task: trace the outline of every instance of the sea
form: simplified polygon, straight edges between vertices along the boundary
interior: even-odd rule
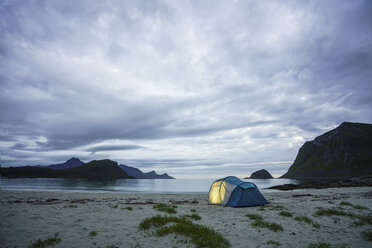
[[[125,192],[160,193],[208,193],[211,185],[215,179],[125,179],[105,181],[99,181],[80,179],[52,178],[20,178],[14,179],[4,178],[0,178],[0,190],[33,191],[72,191],[85,192],[89,191],[98,192]],[[267,192],[277,191],[268,188],[275,185],[288,184],[288,183],[299,184],[301,181],[290,179],[243,179],[244,181],[248,181],[256,184],[260,191]]]

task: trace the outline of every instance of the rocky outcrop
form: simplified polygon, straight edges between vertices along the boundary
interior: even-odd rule
[[[312,141],[307,142],[301,147],[293,164],[289,169],[282,177],[285,178],[332,178],[336,177],[343,178],[348,178],[366,175],[372,175],[372,124],[344,122],[336,128],[322,135],[317,137]]]
[[[273,178],[271,174],[266,170],[265,169],[261,169],[261,170],[256,171],[252,173],[250,177],[246,177],[245,179],[269,179]]]

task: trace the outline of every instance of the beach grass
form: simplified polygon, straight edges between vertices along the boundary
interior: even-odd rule
[[[362,234],[361,235],[364,240],[368,241],[372,241],[372,231],[364,231],[360,233]]]
[[[190,209],[190,212],[196,212],[196,209]]]
[[[370,214],[368,215],[357,215],[356,217],[358,220],[353,223],[354,225],[359,226],[366,225],[364,224],[372,225],[372,215]]]
[[[353,207],[354,209],[363,210],[369,209],[370,208],[360,205],[353,205]]]
[[[57,232],[55,235],[44,240],[39,239],[31,244],[29,247],[32,248],[43,248],[49,246],[51,246],[57,244],[61,242],[61,238],[59,237]]]
[[[132,211],[133,209],[133,207],[129,206],[128,206],[124,208],[120,208],[123,210],[127,210]]]
[[[345,201],[343,201],[339,204],[342,206],[352,206],[354,205],[350,203]]]
[[[292,217],[292,213],[291,213],[287,211],[283,211],[279,212],[279,215],[286,217]]]
[[[319,228],[320,226],[319,224],[315,222],[311,219],[305,215],[301,215],[303,216],[297,216],[296,215],[295,220],[302,222],[304,222],[311,225],[316,228]]]
[[[263,220],[263,217],[257,214],[246,214],[246,217],[250,218],[252,220]]]
[[[266,243],[266,244],[271,245],[279,246],[282,245],[280,242],[272,240],[268,240]]]
[[[172,233],[178,235],[182,235],[189,239],[196,247],[206,247],[225,248],[230,247],[230,242],[224,238],[221,234],[217,232],[213,229],[209,227],[193,223],[185,217],[165,216],[158,215],[153,217],[148,218],[142,221],[139,226],[140,230],[146,230],[153,226],[157,229],[153,232],[156,236],[164,236]],[[170,223],[175,223],[172,225],[166,225]]]
[[[89,234],[90,237],[93,237],[97,235],[97,232],[95,231],[91,231]]]
[[[354,208],[355,209],[361,210],[365,210],[368,209],[368,208],[364,206],[357,204],[359,205],[355,205],[351,203],[344,201],[343,201],[339,204],[342,206],[350,206]]]
[[[308,248],[346,248],[346,246],[342,244],[334,245],[331,244],[326,242],[320,242],[316,243],[313,243],[309,244]]]
[[[189,214],[183,216],[196,220],[201,220],[201,216],[197,215],[199,214],[192,213],[194,214]]]
[[[272,206],[268,206],[268,209],[273,210],[285,210],[286,208],[280,205],[274,205]]]
[[[372,225],[372,216],[371,214],[365,215],[360,215],[333,208],[328,208],[328,209],[320,207],[318,207],[316,212],[315,215],[316,216],[330,216],[334,215],[341,216],[345,216],[349,217],[353,219],[357,219],[358,220],[352,223],[357,226],[366,225],[364,224]]]
[[[170,214],[174,214],[178,212],[176,210],[177,206],[175,205],[168,205],[164,203],[160,203],[155,205],[154,204],[153,208],[161,212],[165,212]]]
[[[279,231],[283,231],[283,227],[280,225],[276,223],[272,222],[268,222],[263,219],[263,217],[257,214],[246,214],[246,217],[250,218],[252,221],[253,219],[252,226],[257,227],[266,228],[275,232]]]
[[[356,216],[355,214],[338,209],[334,208],[326,208],[318,207],[316,212],[315,215],[316,216],[330,216],[334,215],[341,216],[349,216],[347,217],[355,218]]]

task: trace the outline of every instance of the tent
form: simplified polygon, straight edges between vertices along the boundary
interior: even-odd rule
[[[263,196],[259,191],[256,185],[250,182],[245,182],[236,177],[232,176],[230,176],[214,181],[209,191],[209,204],[219,204],[225,206],[237,207],[250,206],[255,206],[267,204],[269,203]]]

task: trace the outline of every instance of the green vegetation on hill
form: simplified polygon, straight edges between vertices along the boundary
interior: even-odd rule
[[[308,141],[301,147],[293,164],[289,169],[282,177],[287,178],[303,178],[352,177],[368,175],[372,175],[372,124],[355,123],[345,122],[336,128],[316,138],[312,141]]]
[[[90,179],[105,180],[120,179],[131,178],[118,166],[117,162],[106,159],[102,160],[94,160],[88,163],[72,168],[59,170],[55,170],[47,168],[28,166],[21,167],[17,167],[1,168],[1,173],[7,177],[18,178],[77,178]]]

